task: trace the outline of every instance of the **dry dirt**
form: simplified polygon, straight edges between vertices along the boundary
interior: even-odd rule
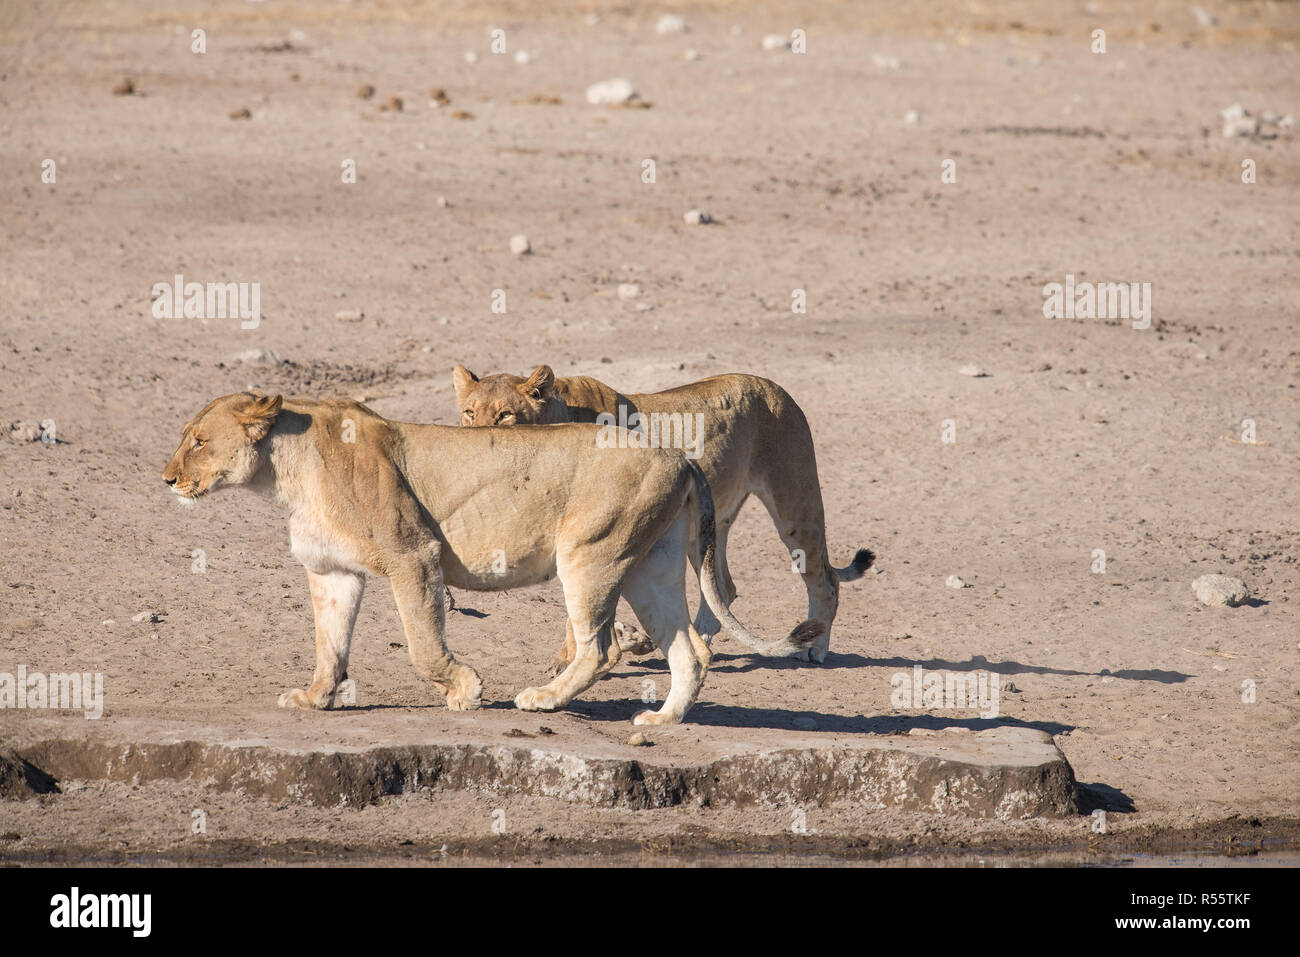
[[[566,853],[673,862],[671,847],[807,861],[974,848],[1097,846],[1294,843],[1299,818],[1297,563],[1300,342],[1300,151],[1294,126],[1272,139],[1223,137],[1220,109],[1300,113],[1300,3],[1202,3],[1218,22],[1204,27],[1184,3],[680,5],[689,33],[656,35],[661,5],[302,3],[205,4],[134,1],[0,6],[0,420],[55,424],[56,444],[0,436],[0,670],[102,672],[106,721],[156,719],[261,729],[278,720],[276,695],[306,680],[313,663],[310,597],[280,514],[258,497],[234,491],[182,512],[159,478],[186,419],[211,397],[251,386],[303,396],[360,396],[389,418],[455,423],[450,368],[523,372],[540,363],[644,392],[731,370],[768,375],[792,392],[813,425],[834,560],[871,546],[880,572],[846,587],[824,666],[758,660],[724,636],[691,725],[850,737],[911,728],[1027,726],[1052,733],[1082,785],[1081,807],[1109,809],[1110,834],[1090,834],[1088,821],[974,822],[921,814],[809,810],[810,835],[791,837],[789,808],[613,810],[471,793],[405,794],[360,810],[281,805],[180,783],[62,782],[64,793],[0,804],[0,860],[447,859],[556,861]],[[507,594],[458,593],[448,643],[482,674],[495,708],[541,677],[565,630],[558,585]],[[382,727],[385,711],[453,728],[435,692],[410,669],[391,592],[375,579],[363,604],[350,670],[366,722]],[[730,539],[739,618],[769,635],[803,615],[803,590],[764,512],[749,504]],[[518,715],[520,729],[623,740],[648,678],[663,695],[668,672],[660,658],[622,664],[561,715]],[[1001,717],[894,711],[890,677],[914,667],[1000,674]],[[151,288],[178,273],[198,282],[260,282],[262,322],[153,318]],[[1043,285],[1078,280],[1152,283],[1151,328],[1116,320],[1043,318]],[[1210,571],[1244,578],[1255,599],[1237,609],[1201,606],[1190,582]],[[609,110],[584,101],[589,83],[626,75],[651,107]],[[807,53],[762,50],[762,36],[806,29]],[[291,717],[329,730],[363,715],[348,710]],[[25,730],[28,712],[0,711],[0,742]],[[691,724],[665,733],[689,761]],[[194,808],[207,811],[207,837],[188,836]],[[245,350],[271,350],[279,361],[237,363]],[[513,257],[508,240],[522,231],[534,252]],[[505,29],[507,54],[491,53],[491,27]],[[716,223],[686,226],[690,208],[707,209]],[[1090,52],[1092,29],[1107,30],[1107,53]],[[807,290],[807,314],[791,313],[793,289]],[[206,54],[190,52],[193,29],[206,30]],[[957,182],[940,182],[943,160],[956,160]],[[492,833],[496,809],[511,822],[507,837]]]

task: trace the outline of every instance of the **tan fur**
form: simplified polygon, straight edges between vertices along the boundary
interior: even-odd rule
[[[454,660],[445,643],[444,584],[474,590],[503,590],[560,577],[576,652],[566,669],[546,686],[524,689],[514,700],[524,710],[560,709],[614,665],[620,652],[612,637],[614,611],[621,592],[669,660],[673,683],[660,711],[637,714],[636,723],[678,722],[696,698],[709,662],[689,624],[683,584],[688,539],[694,534],[713,548],[713,503],[702,472],[678,451],[598,448],[595,426],[566,424],[543,429],[463,429],[388,421],[356,402],[293,400],[242,393],[213,400],[190,423],[162,477],[184,501],[194,501],[222,487],[244,485],[272,495],[288,508],[292,552],[307,569],[315,614],[317,665],[311,685],[281,695],[281,707],[329,708],[346,673],[352,631],[368,572],[390,578],[414,667],[445,694],[449,709],[479,708],[483,685],[474,670]],[[711,555],[708,572],[718,615],[743,632],[718,597],[721,590]],[[801,649],[815,625],[772,647]]]
[[[626,407],[629,420],[633,413],[703,413],[703,438],[697,453],[717,507],[717,551],[726,605],[737,594],[726,564],[726,536],[744,501],[753,493],[766,506],[793,561],[803,555],[803,578],[808,595],[808,618],[823,623],[826,631],[809,647],[808,658],[823,662],[829,646],[829,630],[837,609],[839,582],[859,578],[875,557],[861,549],[850,566],[839,570],[830,564],[826,543],[824,513],[811,434],[804,414],[785,390],[770,380],[746,374],[719,375],[657,393],[624,395],[602,382],[585,376],[556,379],[549,366],[540,366],[526,378],[505,374],[478,377],[459,365],[452,374],[464,426],[481,425],[485,419],[516,424],[565,421],[596,422],[599,415],[618,416],[620,404]],[[721,627],[702,599],[694,627],[707,638]],[[556,662],[566,663],[571,652],[567,643]]]

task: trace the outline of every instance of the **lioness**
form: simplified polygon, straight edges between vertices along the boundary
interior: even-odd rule
[[[316,668],[311,686],[280,695],[282,708],[330,708],[347,668],[352,634],[368,571],[390,578],[415,669],[445,694],[450,710],[479,708],[482,684],[476,671],[455,661],[445,644],[444,583],[473,590],[503,590],[559,578],[564,586],[569,636],[577,650],[567,668],[546,686],[525,688],[514,700],[521,710],[560,709],[616,664],[620,648],[610,639],[615,609],[621,592],[669,662],[672,684],[660,710],[639,712],[635,724],[679,723],[699,692],[711,657],[708,646],[690,626],[683,585],[689,524],[704,545],[703,591],[716,616],[754,642],[720,598],[712,500],[703,472],[676,450],[599,449],[595,427],[575,424],[543,429],[472,430],[388,421],[357,402],[293,400],[242,392],[211,401],[184,427],[181,443],[162,475],[178,497],[190,503],[220,488],[243,485],[273,495],[288,508],[292,553],[306,567],[315,612]],[[772,644],[777,654],[808,647],[819,631],[817,623],[805,622],[785,639]]]
[[[836,568],[830,563],[826,542],[824,514],[812,437],[804,414],[785,390],[770,380],[746,374],[719,375],[657,393],[623,395],[598,380],[584,376],[556,379],[549,365],[538,366],[527,378],[502,373],[480,378],[459,364],[453,371],[453,383],[461,411],[461,426],[475,426],[597,421],[604,414],[636,430],[638,415],[644,432],[653,414],[699,415],[700,431],[688,455],[699,458],[717,507],[716,560],[723,583],[723,595],[728,607],[737,595],[727,564],[727,535],[743,503],[752,493],[765,505],[803,577],[808,597],[808,618],[824,624],[824,631],[803,655],[821,664],[829,648],[830,628],[837,611],[839,582],[859,579],[875,560],[872,551],[860,548],[849,567]],[[694,625],[706,639],[721,629],[702,593]],[[557,666],[567,664],[574,650],[568,642],[556,659]],[[650,649],[628,639],[627,649],[646,654]],[[698,572],[700,567],[695,550],[689,552]],[[673,435],[686,435],[687,429],[677,429]]]

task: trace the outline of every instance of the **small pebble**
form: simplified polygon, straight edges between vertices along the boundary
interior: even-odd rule
[[[713,218],[709,213],[696,209],[692,209],[684,214],[684,220],[687,225],[699,225],[713,223]]]
[[[527,237],[523,234],[517,234],[510,239],[510,250],[514,255],[519,256],[531,253],[531,246]]]
[[[633,732],[627,740],[628,745],[636,747],[650,746],[652,743],[642,732]]]
[[[946,580],[946,586],[953,589],[961,589],[968,587],[964,580],[958,576],[954,575],[950,575]]]

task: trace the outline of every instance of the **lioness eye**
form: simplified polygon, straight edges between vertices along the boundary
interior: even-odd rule
[[[463,410],[463,415],[468,419],[472,420],[474,417],[474,410],[470,409]]]
[[[497,417],[496,422],[500,423],[509,418],[513,417],[513,413],[507,410],[501,412]]]

